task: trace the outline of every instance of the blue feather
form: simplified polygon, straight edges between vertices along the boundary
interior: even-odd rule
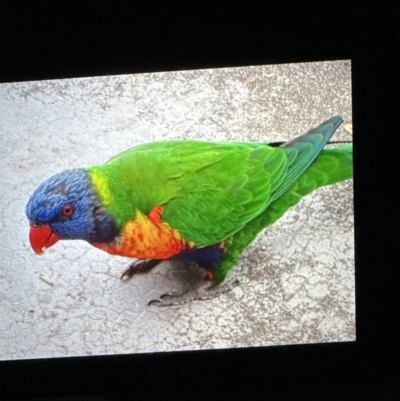
[[[198,248],[186,249],[179,253],[175,258],[181,260],[196,262],[200,266],[209,268],[215,266],[221,262],[223,255],[225,250],[222,248],[214,245],[202,248]]]
[[[87,172],[82,169],[73,169],[64,171],[51,177],[40,185],[31,196],[26,207],[26,214],[31,223],[39,225],[49,225],[56,234],[62,239],[82,239],[91,243],[96,242],[109,242],[115,239],[119,232],[112,217],[106,213],[99,201],[93,188]],[[69,217],[63,216],[62,211],[65,205],[72,205],[74,209],[74,213]]]

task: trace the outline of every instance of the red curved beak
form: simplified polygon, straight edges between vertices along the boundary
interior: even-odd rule
[[[49,248],[55,244],[60,238],[53,232],[49,226],[43,226],[39,227],[30,227],[29,237],[30,243],[33,250],[36,254],[41,255],[43,254],[45,249]]]

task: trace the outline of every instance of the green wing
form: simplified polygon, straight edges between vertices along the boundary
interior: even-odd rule
[[[218,143],[195,141],[169,141],[143,145],[126,151],[112,159],[105,165],[88,168],[90,174],[103,177],[101,181],[107,181],[107,191],[98,190],[106,209],[116,220],[120,227],[133,218],[137,209],[148,215],[153,208],[159,205],[165,207],[161,219],[180,232],[185,241],[192,241],[199,247],[220,242],[242,228],[249,221],[265,209],[271,195],[279,186],[287,167],[287,159],[284,150],[261,144],[233,143]]]
[[[339,117],[330,120],[316,129],[281,147],[273,147],[259,143],[219,143],[195,141],[170,141],[147,144],[130,149],[116,156],[105,165],[89,168],[92,172],[96,172],[106,179],[109,195],[105,207],[116,219],[120,227],[133,218],[137,209],[148,215],[155,206],[164,206],[162,217],[172,228],[177,229],[186,241],[192,241],[199,247],[215,244],[233,235],[266,209],[268,205],[284,193],[297,180],[318,154],[341,121]]]

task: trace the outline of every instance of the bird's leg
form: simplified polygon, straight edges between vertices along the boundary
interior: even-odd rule
[[[148,272],[164,260],[156,259],[146,259],[144,260],[137,260],[131,263],[127,270],[125,270],[123,274],[121,276],[121,281],[124,277],[131,278],[133,275],[138,274],[143,274]]]
[[[222,284],[216,285],[210,283],[214,275],[207,269],[204,276],[204,279],[200,285],[195,288],[186,288],[179,291],[169,292],[161,295],[159,299],[151,300],[148,305],[164,306],[179,305],[195,300],[207,300],[215,298],[222,294],[230,291],[239,284],[239,280],[232,280]]]

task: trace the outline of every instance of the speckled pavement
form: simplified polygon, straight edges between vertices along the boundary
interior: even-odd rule
[[[193,71],[0,84],[0,317],[0,359],[38,358],[258,346],[355,340],[355,295],[353,223],[353,180],[319,190],[305,198],[276,223],[262,233],[244,253],[229,277],[240,279],[240,285],[216,299],[163,308],[146,304],[166,291],[179,289],[195,279],[181,266],[165,262],[150,273],[125,282],[119,278],[131,260],[109,255],[81,241],[61,241],[40,257],[30,249],[28,238],[29,224],[24,211],[30,193],[46,178],[65,169],[103,163],[120,151],[145,142],[184,138],[237,141],[267,141],[288,140],[335,115],[340,115],[351,124],[351,61],[338,61]],[[352,139],[342,125],[332,139]]]

